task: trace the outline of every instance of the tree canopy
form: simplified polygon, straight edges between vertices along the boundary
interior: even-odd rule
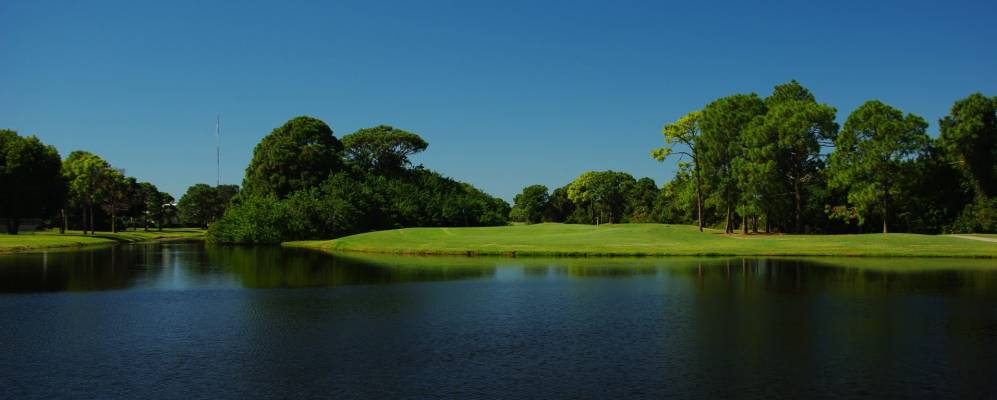
[[[177,204],[180,220],[185,223],[205,227],[221,218],[230,203],[239,193],[239,187],[235,185],[227,185],[211,186],[203,183],[190,186]]]
[[[270,133],[254,148],[252,160],[246,170],[243,187],[246,192],[258,195],[272,195],[282,198],[297,190],[316,186],[322,182],[332,173],[342,168],[342,144],[333,134],[332,129],[322,121],[311,117],[301,116],[290,120]]]
[[[883,233],[888,232],[888,220],[896,202],[903,200],[905,174],[916,158],[927,150],[929,139],[926,133],[927,123],[923,118],[912,114],[905,115],[899,110],[874,100],[865,103],[850,114],[841,132],[835,141],[836,150],[831,156],[830,183],[832,188],[841,188],[847,190],[847,201],[855,206],[859,222],[872,213],[878,213],[883,221]]]
[[[736,161],[744,158],[746,149],[743,135],[755,119],[765,113],[765,104],[755,93],[729,96],[711,102],[704,108],[700,122],[703,169],[710,185],[714,190],[713,200],[725,211],[725,232],[733,232],[735,207],[749,199],[738,188],[739,179],[745,175],[743,169],[734,169],[740,165]]]
[[[210,224],[209,239],[220,242],[272,243],[287,240],[330,238],[358,232],[414,226],[477,226],[506,224],[510,208],[506,202],[491,196],[468,184],[451,179],[422,167],[413,167],[408,157],[427,148],[427,143],[416,134],[384,125],[363,129],[344,137],[345,151],[328,152],[327,156],[336,159],[323,163],[334,167],[308,168],[308,179],[300,179],[291,184],[278,179],[260,179],[258,159],[267,159],[266,150],[289,130],[299,130],[299,117],[275,131],[257,146],[253,162],[247,169],[246,190],[238,196],[217,223]],[[306,124],[313,128],[308,137],[332,138],[331,132],[323,122],[315,120]],[[302,170],[296,161],[285,158],[278,164],[291,166],[286,169],[294,171]],[[279,189],[253,190],[249,187]],[[273,169],[274,174],[280,175],[279,169]]]
[[[997,97],[987,97],[979,93],[975,93],[954,103],[949,114],[939,121],[941,146],[951,154],[960,167],[970,177],[977,192],[988,197],[997,197]]]
[[[513,212],[520,213],[523,222],[530,223],[535,223],[542,222],[544,217],[549,199],[548,188],[543,185],[531,185],[524,188],[522,192],[514,197],[514,201]]]
[[[65,188],[61,174],[61,159],[54,146],[46,145],[34,136],[22,137],[12,130],[0,130],[0,189],[0,217],[6,220],[6,231],[11,234],[17,234],[21,218],[44,217],[59,209],[65,195]]]
[[[662,131],[666,145],[652,151],[652,157],[660,162],[665,160],[674,153],[689,159],[693,168],[693,172],[696,191],[697,218],[699,230],[702,231],[704,226],[703,211],[704,203],[700,165],[700,141],[701,131],[700,127],[701,111],[694,111],[685,115],[674,122],[666,125]],[[675,150],[677,145],[684,146],[684,149]]]
[[[429,144],[416,134],[386,125],[379,125],[372,128],[364,128],[343,137],[342,141],[349,159],[363,169],[376,170],[382,173],[394,173],[410,165],[409,156],[424,151]]]

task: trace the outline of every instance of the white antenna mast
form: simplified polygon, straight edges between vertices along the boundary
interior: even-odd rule
[[[220,115],[216,115],[216,187],[220,185]]]

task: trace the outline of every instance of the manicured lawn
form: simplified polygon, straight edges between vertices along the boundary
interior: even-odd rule
[[[366,233],[325,241],[288,242],[284,245],[335,251],[408,254],[441,254],[559,256],[835,256],[918,257],[997,257],[997,244],[939,235],[895,234],[829,235],[724,235],[716,231],[699,232],[695,227],[682,225],[642,224],[625,224],[596,226],[563,224],[538,224],[513,226],[469,228],[412,228]]]
[[[36,232],[23,232],[17,235],[0,234],[0,254],[7,253],[32,251],[45,249],[70,248],[88,246],[107,245],[117,243],[137,242],[164,239],[198,238],[204,236],[205,230],[199,229],[176,228],[159,231],[121,231],[117,233],[103,232],[98,232],[94,235],[83,235],[81,231],[68,231],[64,234],[59,234],[57,230]]]

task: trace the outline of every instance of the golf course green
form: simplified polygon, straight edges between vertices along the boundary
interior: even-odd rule
[[[446,255],[563,256],[857,256],[880,257],[962,257],[997,258],[997,243],[942,235],[897,234],[823,235],[725,235],[715,230],[700,232],[693,225],[641,224],[583,225],[544,223],[546,224],[463,228],[410,228],[364,233],[331,240],[286,242],[285,246],[302,247],[338,252],[355,252],[401,254]]]

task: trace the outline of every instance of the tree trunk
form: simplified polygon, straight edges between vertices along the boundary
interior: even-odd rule
[[[725,231],[724,229],[725,234],[728,234],[733,232],[733,227],[731,226],[732,222],[732,214],[730,205],[728,203],[726,211],[725,224]]]
[[[116,211],[112,206],[111,217],[111,232],[113,233],[117,233],[116,222]]]
[[[62,226],[60,230],[60,234],[64,234],[67,229],[68,231],[68,219],[66,211],[66,209],[62,207],[61,212],[63,222]]]
[[[884,235],[889,233],[888,232],[887,222],[888,218],[888,208],[887,204],[888,200],[884,200],[883,205],[883,231]]]
[[[801,225],[801,198],[800,181],[798,171],[794,179],[794,187],[795,209],[795,227],[794,229],[795,233],[801,233],[802,226]]]
[[[89,215],[90,235],[95,235],[94,217],[93,212],[93,208],[91,204],[88,211]]]
[[[701,179],[697,161],[695,165],[696,183],[696,188],[698,219],[698,227],[700,232],[703,232],[704,225],[703,214],[703,202],[701,190]]]
[[[746,235],[748,232],[748,223],[747,208],[747,204],[745,200],[744,205],[744,214],[742,217],[742,233]]]
[[[86,235],[88,231],[87,226],[87,218],[86,207],[81,207],[81,211],[82,219],[81,228],[82,230],[84,235]]]

